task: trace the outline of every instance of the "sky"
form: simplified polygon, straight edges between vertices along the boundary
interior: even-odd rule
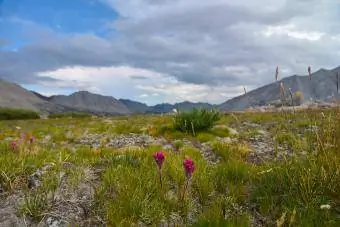
[[[308,65],[315,71],[321,68],[331,69],[340,66],[340,0],[211,0],[207,1],[187,0],[0,0],[0,78],[17,83],[28,89],[34,90],[45,95],[68,94],[80,90],[84,90],[117,98],[128,98],[151,105],[164,102],[174,103],[183,101],[221,103],[244,92],[243,86],[248,91],[274,81],[276,66],[279,66],[280,78],[295,75],[306,75]]]

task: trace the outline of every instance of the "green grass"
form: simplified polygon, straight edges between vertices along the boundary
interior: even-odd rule
[[[64,173],[66,181],[63,187],[76,191],[80,184],[91,183],[95,191],[93,201],[88,201],[89,219],[99,218],[104,223],[111,226],[129,226],[141,224],[155,226],[164,224],[182,226],[249,226],[254,220],[266,226],[277,226],[278,221],[284,226],[339,226],[340,202],[340,114],[338,110],[312,111],[299,112],[294,115],[287,113],[251,113],[222,115],[216,125],[223,125],[234,128],[240,133],[234,136],[238,142],[222,143],[216,137],[229,137],[228,127],[217,127],[195,133],[176,130],[171,116],[136,116],[104,118],[65,118],[42,120],[22,120],[0,121],[0,185],[5,192],[0,199],[13,195],[22,195],[22,199],[16,213],[27,218],[38,224],[48,213],[53,213],[58,203],[52,199],[56,193],[60,191],[61,183],[60,174]],[[101,141],[119,134],[134,133],[162,137],[173,144],[175,150],[165,150],[165,160],[162,170],[162,188],[159,179],[159,173],[152,154],[162,149],[161,144],[141,148],[119,149],[102,147],[97,150],[85,145],[76,146],[76,139],[86,134],[95,133],[101,135]],[[276,161],[269,159],[263,164],[252,164],[247,159],[251,145],[261,134],[257,130],[264,130],[273,141],[273,146],[281,146],[294,154],[292,158]],[[222,159],[218,164],[209,164],[197,149],[185,142],[191,140],[205,142],[212,145],[212,151]],[[41,186],[36,189],[28,189],[27,184],[28,175],[49,164],[53,165],[41,179]],[[184,197],[182,197],[186,179],[182,161],[187,155],[194,160],[196,168]],[[30,149],[28,141],[21,143],[19,151],[13,151],[10,146],[10,141],[19,140],[22,132],[36,136],[37,140],[34,144],[34,149]],[[330,205],[330,210],[324,210],[319,207],[326,204]],[[96,181],[87,174],[96,171]],[[255,123],[259,125],[254,128],[248,123]],[[242,126],[246,122],[249,126]]]
[[[91,114],[86,113],[82,112],[68,112],[66,113],[57,113],[51,114],[48,116],[50,119],[65,118],[86,118],[91,117]]]

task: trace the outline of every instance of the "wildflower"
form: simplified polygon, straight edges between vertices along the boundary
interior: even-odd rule
[[[332,207],[328,204],[324,204],[320,206],[320,209],[324,210],[328,210]]]
[[[161,190],[163,188],[162,177],[161,169],[164,162],[165,157],[163,152],[161,151],[157,152],[153,155],[153,156],[157,165],[158,165],[159,178]]]
[[[195,166],[193,160],[188,157],[185,157],[185,159],[183,163],[184,168],[186,177],[186,182],[183,189],[182,196],[180,200],[183,201],[185,196],[186,191],[189,190],[189,186],[190,180],[194,171],[195,171]]]
[[[153,156],[159,168],[160,169],[161,169],[165,158],[164,154],[161,150],[160,152],[156,152]]]
[[[10,147],[12,151],[16,151],[18,148],[18,142],[17,141],[13,141],[10,143]]]
[[[195,166],[193,161],[189,158],[186,158],[183,163],[183,164],[185,171],[185,172],[187,179],[190,179],[192,175],[195,170]]]
[[[29,141],[31,145],[36,139],[34,136],[30,136]]]
[[[20,136],[21,140],[25,141],[26,139],[26,134],[25,133],[21,133]]]

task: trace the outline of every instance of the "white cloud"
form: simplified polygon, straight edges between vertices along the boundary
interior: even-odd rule
[[[147,94],[142,94],[138,96],[141,98],[146,98],[150,96]]]
[[[175,102],[184,100],[222,102],[229,98],[243,93],[243,85],[249,91],[253,88],[273,81],[277,64],[280,68],[280,78],[296,74],[306,74],[308,64],[315,70],[322,68],[333,68],[338,66],[340,38],[339,13],[340,2],[336,0],[242,0],[235,1],[217,0],[204,1],[189,0],[99,0],[109,5],[121,16],[107,25],[113,31],[103,38],[92,34],[60,34],[47,29],[40,29],[34,24],[18,21],[33,29],[34,42],[14,52],[0,52],[0,74],[12,79],[38,83],[50,86],[86,89],[117,97],[131,98],[136,97],[146,100]],[[139,97],[145,95],[149,97]]]
[[[267,37],[274,36],[272,35],[286,36],[297,39],[303,39],[311,41],[317,41],[325,35],[325,33],[313,31],[298,30],[294,24],[285,24],[287,25],[273,26],[269,26],[265,29],[262,32],[263,35]]]
[[[214,86],[193,84],[181,82],[172,77],[168,76],[148,70],[140,69],[123,66],[121,67],[69,67],[47,72],[41,72],[37,75],[45,76],[57,79],[57,82],[42,82],[43,86],[58,88],[75,88],[82,90],[87,90],[92,92],[115,96],[117,98],[130,98],[135,97],[151,104],[162,102],[174,103],[183,101],[220,103],[236,95],[242,94],[243,90],[243,86]],[[143,79],[134,79],[130,76],[136,76],[143,77]],[[148,102],[150,97],[155,97],[154,102]]]

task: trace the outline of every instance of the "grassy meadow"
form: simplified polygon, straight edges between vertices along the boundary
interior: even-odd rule
[[[0,214],[2,210],[10,210],[18,223],[23,223],[27,226],[51,226],[53,222],[63,226],[340,226],[340,110],[307,110],[294,113],[247,113],[223,114],[198,112],[184,116],[125,116],[121,117],[55,116],[51,119],[23,120],[0,120]],[[164,155],[162,164],[158,166],[153,154],[162,151]],[[183,163],[185,159],[193,161],[194,167],[189,174]]]

